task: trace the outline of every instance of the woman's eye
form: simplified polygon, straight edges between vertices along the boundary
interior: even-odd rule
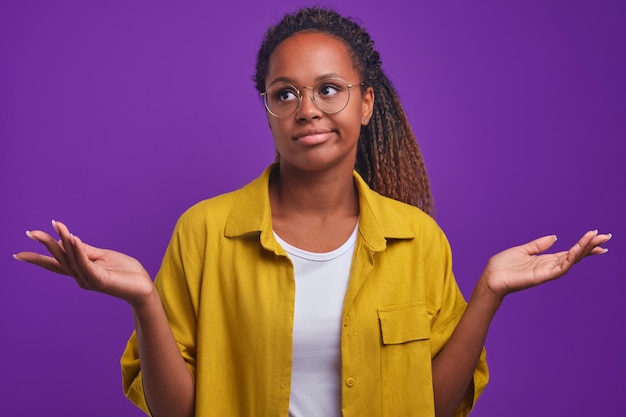
[[[276,96],[278,101],[290,101],[297,100],[297,95],[295,91],[288,89],[283,89],[278,92]]]
[[[341,88],[335,85],[331,84],[323,84],[319,89],[319,95],[323,97],[332,96],[338,94],[341,90]]]

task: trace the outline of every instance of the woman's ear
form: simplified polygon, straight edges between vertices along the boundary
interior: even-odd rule
[[[362,105],[362,112],[361,125],[366,126],[372,117],[375,99],[374,90],[370,85],[362,94],[362,99],[361,103]]]

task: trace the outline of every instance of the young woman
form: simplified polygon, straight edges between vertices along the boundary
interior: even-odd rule
[[[123,254],[86,245],[60,222],[52,223],[60,241],[39,230],[27,234],[44,245],[53,257],[23,251],[14,257],[74,278],[80,286],[125,299],[133,309],[135,329],[122,360],[125,393],[143,410],[155,416],[467,416],[488,379],[483,346],[490,322],[506,295],[562,276],[583,257],[606,252],[600,247],[612,236],[589,231],[568,251],[541,255],[556,239],[550,235],[491,257],[467,305],[454,281],[447,239],[430,216],[432,200],[421,154],[393,87],[386,77],[368,34],[360,26],[330,10],[314,8],[298,10],[268,30],[258,55],[255,83],[264,101],[278,159],[260,177],[241,189],[197,204],[181,216],[154,284],[139,262]]]

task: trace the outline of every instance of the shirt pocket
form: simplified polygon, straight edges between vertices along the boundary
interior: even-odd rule
[[[381,330],[382,342],[385,345],[401,344],[407,342],[430,339],[430,320],[425,303],[421,302],[390,306],[378,309],[378,316]]]
[[[425,302],[415,302],[406,304],[382,307],[377,310],[381,333],[380,366],[382,389],[381,405],[384,417],[413,416],[419,409],[419,416],[434,416],[434,406],[432,386],[432,360],[430,344],[431,331],[430,326],[430,317]]]

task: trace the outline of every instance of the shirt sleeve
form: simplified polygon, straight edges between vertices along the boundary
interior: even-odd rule
[[[203,242],[202,233],[190,233],[193,224],[187,216],[183,215],[176,226],[155,281],[155,286],[159,294],[172,331],[180,352],[195,379],[196,361],[196,330],[199,287],[203,261]],[[151,415],[145,398],[142,381],[142,377],[135,332],[132,333],[121,359],[122,376],[124,393],[133,403],[147,414]]]
[[[431,324],[431,354],[433,358],[441,351],[453,333],[463,314],[467,304],[457,284],[452,271],[452,257],[449,243],[442,231],[440,243],[441,260],[445,268],[444,279],[432,282],[429,291],[429,298],[431,302],[429,308],[430,312],[433,316]],[[474,372],[473,379],[459,407],[454,415],[456,417],[464,417],[468,415],[487,384],[489,376],[486,360],[486,353],[484,347]]]

